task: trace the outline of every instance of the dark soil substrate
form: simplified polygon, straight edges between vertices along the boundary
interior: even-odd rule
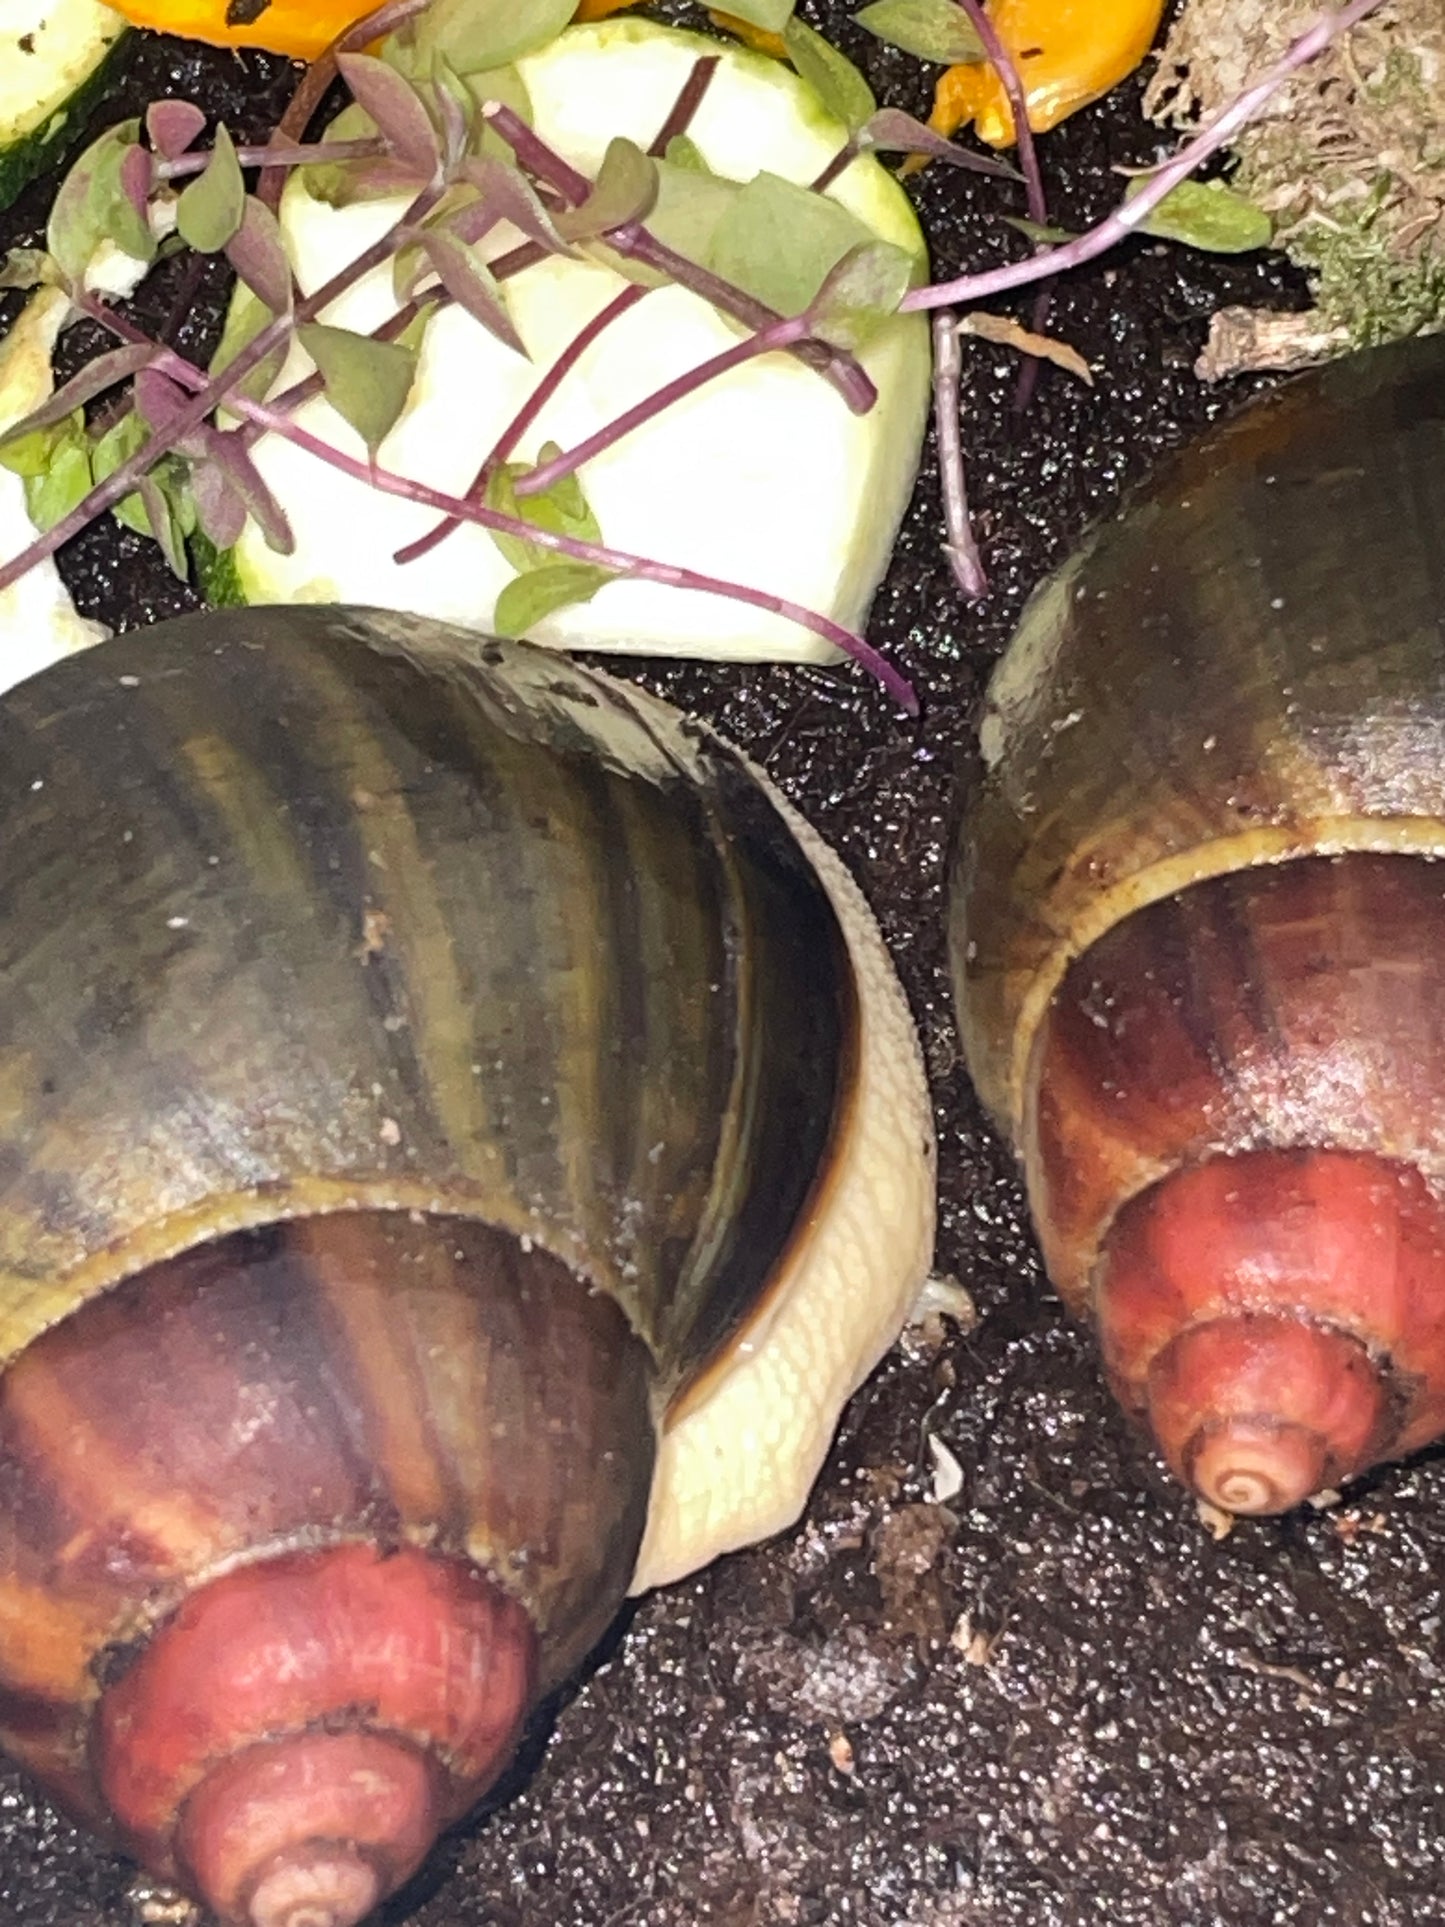
[[[1102,1391],[1094,1347],[1044,1289],[1009,1155],[980,1120],[958,1058],[941,945],[941,869],[951,826],[975,779],[971,721],[982,680],[1032,587],[1096,513],[1241,390],[1211,396],[1190,373],[1209,312],[1225,301],[1298,301],[1300,292],[1278,262],[1227,262],[1141,245],[1063,286],[1051,322],[1098,370],[1093,390],[1053,373],[1021,426],[1009,416],[1016,367],[1001,349],[968,346],[964,435],[993,594],[977,611],[961,606],[941,558],[933,482],[922,483],[871,630],[917,680],[926,716],[913,728],[857,676],[661,666],[643,679],[745,743],[844,854],[880,912],[925,1034],[942,1138],[942,1263],[974,1293],[979,1323],[910,1338],[854,1403],[806,1518],[795,1532],[640,1605],[535,1740],[489,1814],[451,1837],[386,1921],[424,1927],[764,1927],[764,1923],[953,1927],[955,1923],[1359,1923],[1445,1922],[1445,1706],[1440,1698],[1445,1469],[1438,1456],[1376,1476],[1336,1510],[1241,1527],[1216,1544]],[[78,1837],[13,1774],[0,1777],[2,1927],[130,1927],[129,1870]],[[140,40],[107,117],[163,92],[195,95],[248,134],[268,126],[291,81],[287,65]],[[1043,143],[1053,211],[1072,228],[1103,212],[1120,188],[1109,166],[1153,157],[1129,87]],[[126,625],[190,605],[145,546],[107,526],[77,544],[66,570],[84,606]],[[991,218],[992,186],[933,169],[919,190],[940,275],[1018,246]],[[920,68],[835,25],[887,99],[924,110]],[[963,1489],[946,1509],[930,1503],[930,1432],[958,1458]],[[9,218],[0,243],[32,238],[44,205],[35,192]]]

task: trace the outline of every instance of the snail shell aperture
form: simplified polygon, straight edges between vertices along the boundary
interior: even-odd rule
[[[895,1334],[932,1256],[932,1139],[917,1046],[879,936],[840,864],[734,750],[649,697],[553,657],[396,616],[302,607],[203,615],[105,644],[19,685],[0,702],[0,1740],[72,1811],[229,1920],[267,1927],[347,1927],[402,1881],[507,1762],[527,1708],[577,1664],[622,1600],[796,1516],[845,1400]]]
[[[1098,531],[1033,601],[990,689],[984,791],[961,831],[953,880],[951,947],[966,1054],[982,1095],[1021,1151],[1046,1264],[1065,1301],[1097,1318],[1107,1371],[1126,1407],[1148,1422],[1174,1471],[1228,1511],[1276,1512],[1445,1432],[1445,346],[1438,337],[1358,356],[1288,385],[1182,454],[1123,516]]]

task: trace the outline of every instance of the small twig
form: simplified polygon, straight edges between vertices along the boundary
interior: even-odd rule
[[[720,64],[721,55],[708,55],[695,59],[688,78],[647,152],[655,158],[663,158],[672,140],[688,131],[714,79]]]
[[[944,550],[958,586],[967,597],[976,598],[987,593],[988,583],[971,524],[967,500],[960,425],[960,392],[961,358],[955,313],[941,308],[932,317],[934,356],[934,398],[936,434],[945,525]]]
[[[1170,192],[1253,121],[1283,85],[1341,35],[1376,10],[1384,0],[1353,0],[1341,11],[1323,14],[1252,87],[1236,98],[1170,160],[1155,171],[1140,192],[1075,240],[1052,247],[1029,259],[910,291],[900,305],[904,312],[974,302],[1017,287],[1026,286],[1085,264],[1129,237]]]
[[[274,168],[289,169],[309,164],[374,158],[387,152],[385,141],[377,135],[352,140],[303,144],[272,142],[262,146],[237,148],[235,157],[241,168]],[[152,161],[152,178],[157,184],[202,172],[210,164],[211,152],[205,150],[184,154],[168,161],[156,155]]]

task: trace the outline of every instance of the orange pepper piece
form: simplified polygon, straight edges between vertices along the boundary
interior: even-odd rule
[[[581,0],[574,17],[577,21],[584,22],[596,21],[629,7],[639,4],[641,0]]]
[[[112,0],[117,10],[136,25],[216,45],[263,48],[305,60],[316,59],[343,30],[373,10],[377,0],[364,4],[359,0]]]
[[[987,14],[1012,58],[1024,87],[1029,125],[1035,133],[1047,131],[1075,111],[1103,95],[1137,67],[1155,38],[1163,11],[1163,0],[1049,0],[989,0]],[[987,61],[948,68],[937,84],[929,126],[946,137],[971,120],[979,137],[994,148],[1014,143],[1013,117],[1005,89]]]
[[[723,11],[709,9],[709,18],[715,25],[734,36],[751,49],[782,60],[788,59],[786,46],[781,36],[758,27],[752,23]]]

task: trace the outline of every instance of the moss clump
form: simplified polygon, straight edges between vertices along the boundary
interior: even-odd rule
[[[1363,346],[1445,328],[1445,8],[1440,0],[1390,0],[1291,83],[1237,142],[1235,186],[1274,218],[1278,243],[1308,273],[1317,307],[1314,326],[1340,331],[1349,346]],[[1158,123],[1191,128],[1229,102],[1318,15],[1318,0],[1186,0],[1146,95],[1145,111]]]

